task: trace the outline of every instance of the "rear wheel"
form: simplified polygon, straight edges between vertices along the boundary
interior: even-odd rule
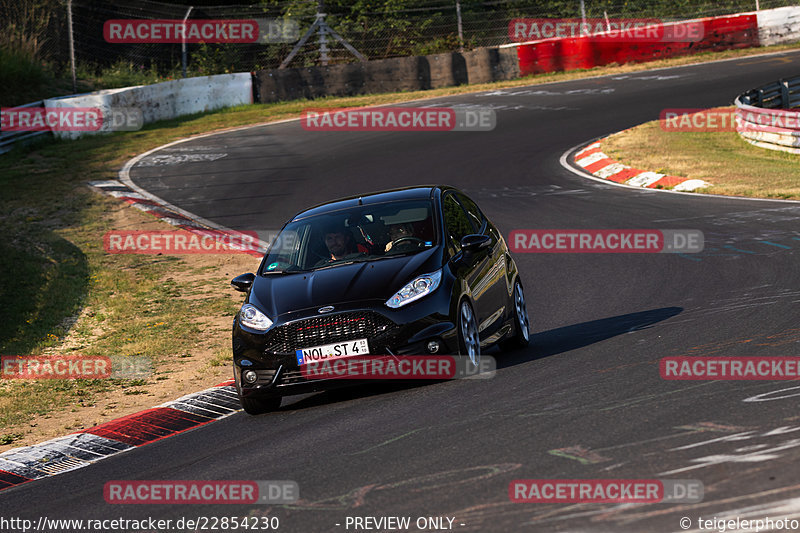
[[[529,321],[523,290],[519,281],[516,280],[514,290],[514,310],[515,330],[514,335],[510,338],[500,342],[500,347],[504,350],[511,350],[517,348],[525,348],[530,342]]]
[[[467,356],[474,367],[478,367],[481,355],[477,321],[471,306],[467,300],[463,300],[459,307],[458,327],[460,354]]]

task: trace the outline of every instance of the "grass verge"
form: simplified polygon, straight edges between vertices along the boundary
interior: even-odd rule
[[[103,234],[110,229],[166,229],[166,224],[110,198],[95,194],[85,184],[91,180],[115,179],[119,168],[134,155],[180,138],[216,130],[295,117],[310,104],[306,100],[286,103],[262,104],[185,117],[148,126],[139,131],[60,142],[47,141],[21,148],[0,157],[0,230],[11,237],[0,245],[0,355],[74,354],[149,357],[156,370],[148,379],[136,381],[113,380],[52,382],[0,380],[0,449],[33,443],[136,411],[221,381],[230,375],[230,322],[242,298],[227,288],[227,281],[234,275],[256,268],[257,260],[247,255],[146,256],[105,254],[102,245]],[[351,107],[382,104],[610,74],[620,74],[709,60],[791,49],[783,46],[694,56],[635,65],[610,66],[583,71],[549,74],[518,80],[427,91],[316,100],[313,107]]]
[[[621,132],[610,137],[602,143],[604,153],[617,160],[632,167],[662,173],[707,181],[714,186],[695,192],[735,196],[800,200],[800,156],[793,154],[756,147],[746,142],[735,132],[684,132],[664,131],[658,121],[652,121]],[[716,108],[732,113],[734,107]]]

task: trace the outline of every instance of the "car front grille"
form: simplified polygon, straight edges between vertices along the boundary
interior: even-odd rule
[[[265,353],[280,354],[294,354],[296,349],[306,348],[361,338],[366,338],[371,340],[388,335],[394,328],[394,324],[388,319],[377,313],[369,311],[360,311],[320,316],[288,323],[277,327],[267,333]]]

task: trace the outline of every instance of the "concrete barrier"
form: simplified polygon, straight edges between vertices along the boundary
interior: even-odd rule
[[[496,48],[482,48],[462,53],[466,63],[469,84],[487,83],[518,78],[520,74],[519,63],[515,45],[509,45]]]
[[[431,88],[432,82],[431,60],[425,57],[405,57],[371,61],[363,63],[344,64],[321,67],[264,70],[253,73],[256,99],[260,102],[270,102],[292,100],[300,98],[314,98],[326,96],[349,96],[361,94],[422,90]],[[437,56],[433,61],[436,84],[440,86],[457,78],[447,70],[454,68],[452,59]]]
[[[586,36],[570,38],[551,38],[514,45],[517,49],[521,75],[578,69],[586,69],[613,63],[645,62],[663,58],[692,54],[701,51],[716,51],[734,48],[758,46],[758,27],[755,13],[699,19],[655,26],[660,29],[668,27],[671,32],[688,32],[691,27],[703,25],[703,38],[692,42],[629,42],[611,39],[601,36]]]
[[[800,7],[796,6],[791,6],[759,11],[757,11],[757,17],[759,41],[762,46],[767,46],[776,44],[789,43],[800,41]]]
[[[228,107],[253,103],[252,77],[250,73],[237,73],[184,79],[149,85],[99,91],[87,94],[45,100],[44,105],[48,108],[66,108],[96,107],[100,109],[104,118],[104,125],[98,132],[64,131],[53,131],[58,138],[74,138],[93,133],[106,133],[115,129],[109,126],[108,118],[112,109],[138,109],[141,113],[144,124],[190,114],[206,112]]]
[[[256,101],[270,102],[327,96],[346,96],[404,91],[414,91],[518,78],[520,72],[516,51],[508,48],[486,48],[462,53],[456,52],[423,56],[395,58],[358,63],[306,68],[263,70],[254,73]]]
[[[433,89],[445,87],[456,86],[468,83],[468,77],[467,64],[463,55],[456,52],[424,56],[423,59],[423,69],[427,66],[429,84],[428,87]]]

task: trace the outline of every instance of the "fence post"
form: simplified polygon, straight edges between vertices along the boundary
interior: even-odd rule
[[[189,17],[192,10],[193,10],[193,6],[190,6],[187,10],[182,22],[183,23],[182,42],[182,78],[186,78],[187,74],[187,58],[186,27],[186,22]]]
[[[319,21],[320,19],[323,23],[318,26],[318,33],[319,31],[318,39],[320,55],[320,61],[322,66],[327,66],[329,61],[326,32],[327,28],[324,23],[326,14],[325,11],[324,0],[318,0],[318,8],[316,16]]]
[[[778,82],[780,86],[781,90],[781,107],[784,109],[788,109],[790,105],[789,98],[789,85],[787,80],[781,79]]]
[[[456,5],[457,23],[459,44],[459,48],[460,52],[464,52],[464,45],[463,32],[462,17],[460,0],[456,0]]]
[[[74,47],[73,23],[72,14],[72,0],[67,0],[68,18],[68,35],[70,59],[71,71],[73,94],[77,93],[76,78],[75,52]]]

